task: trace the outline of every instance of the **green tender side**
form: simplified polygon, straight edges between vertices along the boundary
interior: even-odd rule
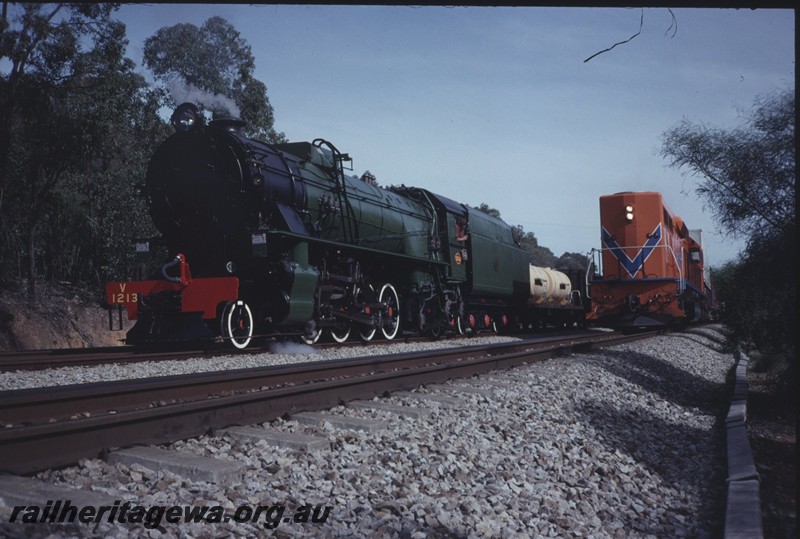
[[[470,255],[469,262],[472,279],[472,295],[496,298],[511,298],[520,290],[529,289],[529,266],[527,252],[515,246],[510,226],[501,220],[474,209],[469,211],[469,227],[470,231],[469,248]]]

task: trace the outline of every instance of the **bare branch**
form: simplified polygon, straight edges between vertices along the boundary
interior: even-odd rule
[[[643,21],[644,13],[642,8],[641,10],[640,25],[639,29],[636,33],[626,40],[616,43],[610,47],[596,53],[584,60],[584,64],[595,57],[601,54],[609,51],[618,46],[629,42],[635,38],[641,33],[643,25]]]
[[[672,20],[669,27],[665,32],[664,36],[666,37],[669,32],[674,28],[674,29],[670,38],[674,38],[677,33],[677,20],[674,14],[671,9],[672,8],[667,8]]]

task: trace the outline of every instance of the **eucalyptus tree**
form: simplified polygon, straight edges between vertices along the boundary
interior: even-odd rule
[[[111,31],[110,13],[118,6],[114,4],[14,3],[4,2],[0,24],[0,60],[7,64],[7,72],[0,73],[0,163],[0,218],[3,214],[5,196],[9,181],[10,158],[12,135],[22,123],[32,120],[21,108],[30,105],[30,92],[47,92],[64,84],[75,71],[80,70],[79,53],[83,38],[98,42]]]
[[[35,293],[37,278],[43,275],[53,279],[84,279],[98,274],[98,268],[108,265],[107,253],[99,246],[119,232],[124,234],[130,225],[109,227],[108,215],[121,204],[133,208],[128,196],[142,168],[142,150],[147,147],[145,133],[158,129],[157,105],[143,78],[134,72],[134,63],[125,56],[125,25],[111,19],[115,4],[11,4],[5,11],[0,39],[0,56],[10,67],[0,78],[0,227],[2,231],[0,278],[26,278],[31,294]]]
[[[285,135],[274,130],[274,111],[267,95],[267,86],[254,76],[255,60],[250,46],[232,24],[220,17],[211,17],[200,27],[187,23],[182,23],[160,29],[144,43],[144,63],[152,72],[161,85],[170,95],[174,105],[183,100],[193,101],[212,112],[216,116],[237,116],[249,123],[245,132],[250,136],[271,142],[285,142]]]
[[[725,304],[727,321],[737,334],[764,347],[791,348],[796,346],[796,304],[797,248],[796,239],[795,93],[793,88],[758,98],[749,112],[744,115],[742,126],[734,129],[722,129],[685,120],[664,133],[661,153],[670,163],[698,180],[696,192],[711,210],[724,232],[747,240],[747,246],[740,260],[719,269],[718,295]]]
[[[745,118],[742,126],[734,129],[720,129],[701,123],[696,124],[686,119],[664,133],[661,153],[673,166],[698,179],[697,193],[707,204],[724,230],[738,237],[757,238],[765,234],[779,232],[795,222],[795,90],[790,89],[757,99],[753,109]]]

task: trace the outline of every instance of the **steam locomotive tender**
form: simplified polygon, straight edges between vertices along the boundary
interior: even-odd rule
[[[602,249],[594,252],[594,258],[599,258],[603,264],[595,264],[601,270],[593,276],[590,284],[591,298],[591,310],[586,317],[592,324],[614,327],[664,326],[677,323],[696,322],[706,317],[713,302],[711,289],[705,278],[701,232],[697,230],[689,230],[681,218],[673,213],[664,202],[661,194],[656,192],[624,192],[600,197],[600,209]]]
[[[149,280],[107,283],[106,303],[126,308],[129,319],[138,321],[126,335],[130,344],[222,338],[244,349],[256,335],[300,335],[308,344],[316,341],[324,330],[341,343],[354,331],[366,342],[379,334],[391,340],[403,329],[436,337],[444,331],[495,330],[553,319],[569,321],[582,319],[584,310],[568,279],[559,283],[532,277],[526,252],[515,245],[510,227],[504,222],[425,189],[406,187],[382,189],[367,174],[361,178],[344,174],[351,159],[325,140],[271,145],[243,136],[244,121],[232,119],[205,121],[193,104],[183,103],[171,117],[176,132],[157,149],[150,162],[144,188],[151,216],[169,252],[169,260]],[[544,285],[555,290],[537,292]]]

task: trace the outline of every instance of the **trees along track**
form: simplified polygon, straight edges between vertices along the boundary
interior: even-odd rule
[[[140,444],[157,444],[205,434],[223,427],[264,422],[292,413],[326,408],[349,400],[371,398],[385,393],[503,368],[650,337],[657,333],[626,335],[612,333],[555,339],[544,342],[518,342],[329,361],[237,370],[20,390],[0,393],[0,472],[23,474],[75,463],[80,459],[98,457],[111,448]]]

